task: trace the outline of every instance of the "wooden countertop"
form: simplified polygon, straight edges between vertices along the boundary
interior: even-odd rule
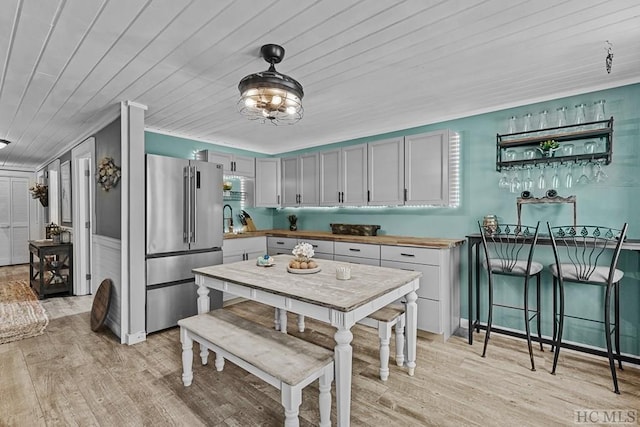
[[[295,238],[302,239],[307,238],[312,239],[360,243],[377,244],[399,246],[408,246],[438,248],[451,248],[462,245],[465,239],[400,236],[390,235],[368,236],[339,235],[324,231],[314,231],[310,230],[298,231],[293,231],[278,229],[264,230],[234,234],[228,233],[224,235],[224,239],[230,239],[254,237],[266,236]]]

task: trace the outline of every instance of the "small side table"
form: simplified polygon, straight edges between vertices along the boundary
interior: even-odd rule
[[[551,198],[549,197],[533,198],[525,199],[521,197],[517,197],[517,223],[521,225],[521,209],[523,204],[553,204],[564,203],[573,205],[573,221],[574,227],[577,223],[576,200],[576,196],[570,196],[566,197],[555,197]]]
[[[29,241],[30,261],[30,286],[38,295],[39,299],[43,299],[51,295],[71,295],[73,288],[73,246],[69,243],[54,243],[51,241]]]

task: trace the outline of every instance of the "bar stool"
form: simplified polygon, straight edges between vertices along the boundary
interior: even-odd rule
[[[530,321],[536,318],[538,338],[542,352],[541,324],[540,309],[541,302],[540,291],[540,277],[543,265],[533,260],[533,255],[538,236],[539,221],[535,226],[516,224],[482,225],[478,222],[486,259],[483,263],[488,275],[489,304],[487,326],[482,356],[485,357],[491,331],[494,305],[502,307],[520,310],[524,311],[525,329],[532,371],[535,371],[535,366],[532,347],[530,328]],[[523,299],[524,303],[523,307],[494,303],[494,275],[514,276],[524,278]],[[536,276],[536,309],[529,309],[528,294],[529,282],[532,276]]]
[[[553,346],[555,350],[552,373],[555,374],[562,341],[564,318],[569,317],[604,323],[607,352],[615,393],[619,394],[618,384],[614,360],[618,358],[619,368],[622,369],[620,350],[619,284],[625,273],[616,268],[622,244],[626,236],[627,222],[619,229],[603,226],[574,225],[553,227],[547,223],[554,253],[555,264],[549,266],[553,275],[554,297],[553,301],[554,317]],[[565,315],[565,282],[603,287],[605,295],[604,302],[604,321]],[[611,294],[612,290],[614,294],[614,324],[611,323]],[[611,334],[614,334],[616,357],[613,356]],[[610,252],[611,260],[607,266],[604,260]],[[559,313],[556,300],[559,286]]]

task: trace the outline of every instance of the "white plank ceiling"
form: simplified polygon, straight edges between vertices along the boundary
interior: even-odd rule
[[[131,100],[148,106],[146,121],[148,129],[259,152],[273,154],[437,122],[563,96],[640,82],[640,2],[631,0],[408,0],[313,1],[289,0],[0,0],[0,137],[12,143],[0,152],[0,167],[33,169],[118,116],[120,101]],[[261,44],[280,43],[287,53],[276,69],[297,79],[304,87],[304,118],[295,125],[279,127],[248,121],[237,112],[238,82],[244,76],[269,67],[258,55]],[[612,42],[614,57],[611,74],[605,71],[606,41]]]

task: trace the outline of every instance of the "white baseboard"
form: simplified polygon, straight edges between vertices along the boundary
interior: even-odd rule
[[[133,345],[142,342],[146,341],[146,333],[145,331],[141,331],[136,333],[130,334],[126,334],[126,344],[129,345]]]

